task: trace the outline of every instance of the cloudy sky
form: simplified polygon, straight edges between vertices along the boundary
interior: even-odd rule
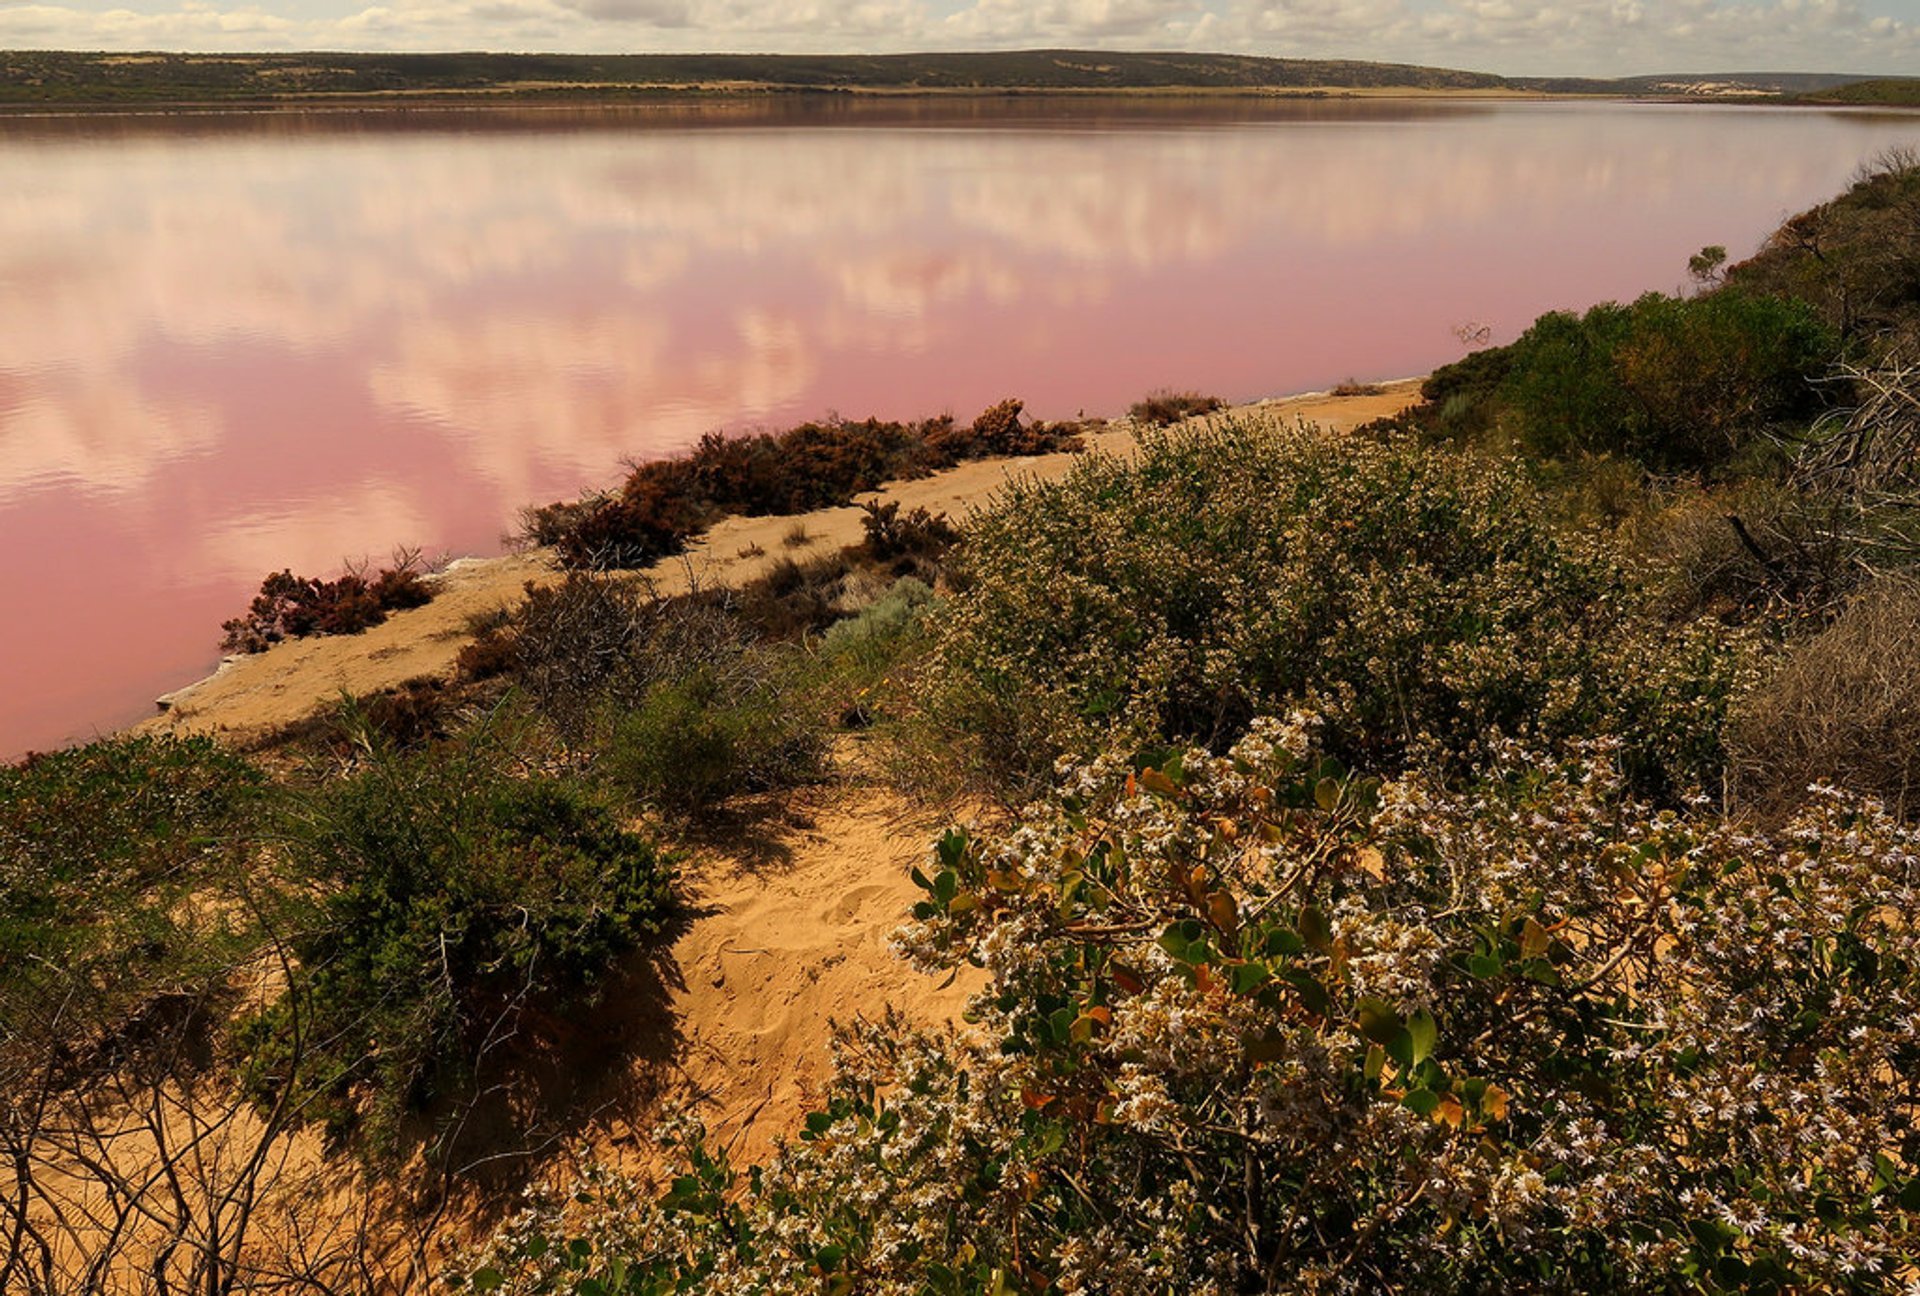
[[[1078,47],[1218,50],[1301,57],[1344,57],[1415,62],[1508,73],[1622,74],[1690,70],[1815,70],[1920,74],[1920,0],[1310,0],[375,0],[0,0],[0,48],[266,50],[303,48],[401,50],[462,48],[569,51],[881,51],[1069,45]]]

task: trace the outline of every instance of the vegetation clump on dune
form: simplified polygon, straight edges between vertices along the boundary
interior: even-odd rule
[[[1894,157],[1741,266],[1696,257],[1702,291],[1560,316],[1435,374],[1409,415],[1342,437],[1231,416],[1141,433],[1133,457],[1090,456],[1056,484],[1020,480],[966,519],[869,505],[860,546],[785,556],[745,586],[663,598],[635,573],[596,568],[669,551],[722,511],[806,508],[944,461],[1065,446],[1073,429],[1026,425],[1010,402],[971,424],[820,424],[641,467],[619,493],[534,515],[581,566],[477,627],[457,677],[358,701],[245,757],[201,740],[112,739],[0,771],[0,1288],[50,1296],[123,1272],[157,1290],[413,1290],[431,1281],[422,1239],[455,1212],[545,1182],[456,1272],[465,1289],[515,1293],[1255,1291],[1901,1292],[1920,1247],[1920,841],[1912,755],[1920,714],[1915,336],[1913,162]],[[611,1013],[672,1040],[663,940],[692,915],[674,886],[681,854],[803,808],[794,789],[839,778],[893,779],[939,807],[982,807],[982,822],[941,836],[894,942],[909,971],[982,977],[968,1029],[943,1033],[894,1015],[840,1027],[819,1105],[765,1163],[746,1167],[688,1119],[660,1123],[677,1159],[665,1191],[602,1164],[569,1186],[549,1152],[586,1121],[623,1041],[599,1036]],[[369,1215],[318,1226],[343,1163],[397,1186]]]
[[[431,600],[432,590],[421,578],[419,554],[403,552],[396,556],[394,565],[370,576],[360,569],[350,569],[333,580],[294,576],[289,569],[267,576],[245,615],[225,621],[222,648],[228,652],[259,653],[282,641],[314,635],[354,634],[384,623],[391,612],[422,606]]]
[[[1080,425],[1022,421],[1022,402],[999,402],[965,426],[946,416],[913,423],[881,421],[806,423],[782,432],[733,437],[709,433],[688,455],[638,464],[618,492],[527,511],[524,532],[531,543],[554,546],[567,567],[600,569],[642,567],[676,552],[718,518],[734,513],[751,516],[802,512],[850,503],[855,495],[876,489],[886,481],[915,477],[971,459],[1048,453],[1079,448]]]

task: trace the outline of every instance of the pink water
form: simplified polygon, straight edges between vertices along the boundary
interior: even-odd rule
[[[807,103],[713,110],[487,110],[0,120],[0,754],[124,725],[217,662],[218,626],[273,568],[319,573],[401,543],[444,554],[494,552],[519,506],[611,480],[623,458],[667,453],[707,431],[843,414],[970,413],[1010,393],[1044,416],[1118,411],[1150,388],[1172,384],[1242,398],[1418,373],[1461,354],[1455,326],[1484,323],[1503,341],[1543,310],[1677,287],[1689,253],[1710,242],[1748,253],[1782,217],[1838,190],[1861,161],[1890,145],[1920,143],[1920,116],[1619,105],[1328,104],[1147,107],[1086,103],[844,106]]]

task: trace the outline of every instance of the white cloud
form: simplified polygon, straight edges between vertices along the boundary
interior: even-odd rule
[[[1288,56],[1365,58],[1450,65],[1511,73],[1623,74],[1648,71],[1802,69],[1910,72],[1920,65],[1920,25],[1905,0],[1495,0],[911,0],[398,0],[352,9],[352,0],[289,0],[269,6],[246,0],[90,7],[86,2],[7,4],[0,0],[0,47],[229,50],[494,48],[586,51],[703,50],[810,51],[1042,46],[1215,49]]]

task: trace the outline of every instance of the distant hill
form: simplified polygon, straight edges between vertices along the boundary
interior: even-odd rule
[[[1920,78],[1889,78],[1852,82],[1836,87],[1822,89],[1802,96],[1813,102],[1865,106],[1920,107]]]
[[[219,55],[11,52],[0,55],[0,102],[97,102],[260,99],[307,95],[443,92],[538,93],[704,87],[757,87],[792,90],[1277,90],[1314,88],[1452,90],[1496,90],[1509,82],[1493,75],[1405,65],[1178,53],[1152,54],[1045,51],[860,56],[439,54],[316,53]]]
[[[1269,92],[1334,91],[1495,92],[1742,99],[1827,95],[1858,81],[1848,75],[1791,73],[1674,74],[1616,79],[1518,78],[1416,65],[1175,52],[1145,53],[1030,50],[1003,52],[878,55],[802,55],[674,54],[578,55],[481,53],[386,54],[321,52],[216,55],[153,52],[129,54],[25,51],[0,52],[0,104],[99,104],[269,101],[311,97],[398,95],[639,96],[717,89],[810,92],[957,92],[1134,91]]]

